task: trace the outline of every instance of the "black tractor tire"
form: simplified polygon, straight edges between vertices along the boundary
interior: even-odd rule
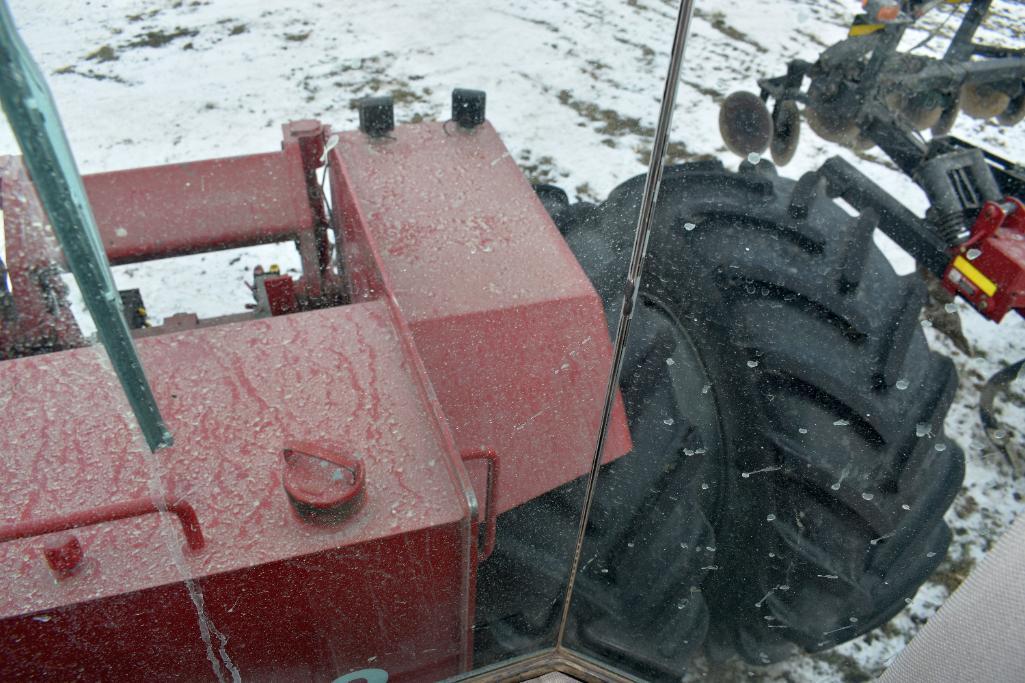
[[[958,382],[951,361],[929,351],[918,321],[926,290],[915,276],[898,277],[871,239],[877,220],[873,215],[850,216],[826,195],[825,184],[812,172],[795,182],[781,178],[766,160],[731,173],[714,161],[666,168],[621,383],[635,445],[631,453],[602,470],[565,643],[646,678],[678,678],[702,639],[713,656],[736,653],[752,664],[773,662],[801,651],[822,651],[892,619],[943,559],[951,535],[942,518],[960,486],[964,468],[961,450],[943,435],[943,421]],[[514,643],[528,621],[536,634],[556,627],[560,588],[544,588],[541,608],[524,597],[535,588],[564,581],[584,484],[580,479],[500,517],[497,554],[481,567],[479,626],[484,631],[501,622],[509,629],[497,640]],[[643,183],[641,176],[620,185],[603,204],[562,212],[560,229],[604,301],[610,325],[616,322]]]

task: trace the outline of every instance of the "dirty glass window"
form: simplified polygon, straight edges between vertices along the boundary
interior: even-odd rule
[[[17,30],[52,93],[96,228],[72,218],[81,203],[47,199],[46,186],[76,173],[33,163],[57,121],[38,89],[26,98],[5,86],[0,166],[4,284],[0,289],[0,561],[5,569],[0,675],[13,680],[280,680],[355,681],[511,680],[554,670],[605,680],[863,681],[881,675],[1021,513],[1025,250],[1023,5],[1010,1],[671,2],[315,4],[120,0],[99,6],[9,0],[2,55]],[[93,274],[79,268],[74,238],[98,240]],[[166,429],[170,439],[148,438],[146,414]],[[23,71],[4,60],[5,84]]]
[[[619,383],[633,440],[632,452],[601,469],[566,630],[567,647],[631,676],[654,680],[868,680],[879,675],[965,578],[1023,507],[1019,475],[1022,419],[1020,281],[1022,230],[1022,119],[1025,114],[1019,3],[785,3],[695,8],[672,135],[680,156],[668,159]],[[624,181],[566,235],[588,272],[625,273],[644,185],[640,177]],[[650,22],[662,37],[672,34],[671,8],[649,2],[634,7],[637,24]],[[661,73],[653,70],[647,90],[655,93]],[[607,302],[621,296],[610,286]]]

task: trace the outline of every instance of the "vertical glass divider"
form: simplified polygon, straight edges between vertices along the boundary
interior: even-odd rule
[[[597,482],[613,406],[616,398],[630,324],[640,285],[653,216],[653,209],[659,193],[678,83],[694,2],[690,0],[681,0],[677,17],[675,31],[647,175],[645,181],[624,292],[621,310],[613,343],[613,356],[604,401],[603,412],[589,474],[563,605],[556,645],[557,649],[562,647],[589,517]]]

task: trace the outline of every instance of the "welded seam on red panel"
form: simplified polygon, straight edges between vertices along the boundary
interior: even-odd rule
[[[464,565],[464,593],[467,627],[463,634],[464,640],[461,666],[464,671],[472,666],[473,648],[472,631],[475,606],[477,541],[472,525],[478,514],[479,503],[464,464],[458,455],[458,449],[445,417],[444,411],[431,382],[425,365],[415,345],[412,332],[403,317],[388,274],[382,266],[381,249],[367,227],[368,223],[339,149],[331,150],[332,194],[347,194],[363,239],[372,257],[384,295],[404,352],[411,366],[418,392],[431,414],[433,425],[449,457],[447,463],[452,479],[462,487],[462,492],[456,486],[456,493],[465,503],[466,525],[465,532],[470,543]]]

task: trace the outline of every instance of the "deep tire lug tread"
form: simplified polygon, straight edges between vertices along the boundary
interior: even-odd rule
[[[847,231],[848,237],[842,244],[843,253],[840,262],[839,292],[848,293],[857,288],[861,281],[873,234],[879,222],[878,214],[873,209],[868,209],[855,217]]]
[[[892,387],[899,378],[899,371],[914,337],[915,332],[919,329],[919,314],[927,299],[927,293],[913,274],[902,278],[903,288],[900,293],[899,303],[887,327],[879,337],[879,360],[873,380],[878,388]]]
[[[793,189],[787,211],[789,216],[796,220],[802,220],[807,218],[815,201],[824,191],[824,179],[816,171],[810,171],[802,176]]]

